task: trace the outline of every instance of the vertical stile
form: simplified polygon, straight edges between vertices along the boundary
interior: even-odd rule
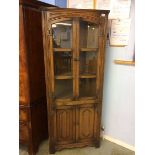
[[[79,125],[78,127],[79,119],[79,106],[78,105],[74,106],[76,107],[75,111],[76,113],[76,117],[75,115],[76,121],[75,125],[76,135],[76,144],[78,142],[79,136]]]
[[[48,29],[50,32],[50,34],[48,38],[48,46],[49,52],[48,50],[49,57],[49,61],[50,59],[49,64],[49,72],[51,81],[50,79],[51,83],[50,84],[51,86],[51,96],[53,101],[54,95],[54,86],[55,88],[54,84],[55,86],[54,75],[54,56],[53,45],[53,41],[52,34],[53,36],[52,31],[52,26],[50,22],[48,26],[49,29]]]
[[[79,38],[80,40],[79,36],[79,32],[80,34],[79,30],[80,32],[79,21],[80,23],[79,18],[75,18],[76,28],[76,59],[79,59],[79,51],[80,53],[79,44]],[[75,61],[76,65],[76,99],[78,99],[79,95],[79,61]],[[78,127],[79,121],[79,107],[80,106],[76,105],[76,142],[78,142],[79,134],[79,125]]]
[[[99,98],[99,94],[100,80],[100,72],[101,58],[100,54],[101,52],[100,46],[101,34],[101,30],[102,28],[99,22],[99,28],[98,32],[99,30],[98,35],[98,44],[97,59],[97,65],[96,80],[96,96],[98,100]]]
[[[102,61],[103,59],[102,64],[102,76],[101,83],[102,85],[100,86],[102,86],[100,91],[101,93],[101,99],[103,95],[103,84],[104,80],[103,82],[104,78],[104,72],[105,58],[105,50],[106,46],[107,32],[108,19],[108,15],[106,13],[104,20],[104,32],[103,45],[103,52],[104,50]],[[103,22],[103,18],[102,16],[102,20]]]
[[[77,66],[76,70],[77,68],[76,73],[76,80],[77,78],[76,85],[76,89],[77,93],[76,94],[76,98],[80,97],[79,96],[79,71],[80,63],[79,65],[80,62],[79,61],[80,57],[79,59],[80,51],[80,47],[79,49],[80,43],[79,45],[80,38],[79,33],[80,35],[80,28],[79,23],[80,25],[79,21],[80,22],[79,18],[76,18],[76,59],[77,57],[78,61],[76,61]]]
[[[54,56],[53,43],[53,39],[52,35],[53,37],[52,30],[52,25],[49,21],[48,29],[49,28],[48,30],[50,31],[50,34],[48,38],[48,45],[49,53],[48,51],[49,55],[49,69],[50,77],[49,82],[50,80],[50,86],[51,90],[50,90],[51,106],[50,105],[52,117],[51,119],[52,121],[52,125],[53,139],[53,143],[55,144],[57,135],[56,130],[57,132],[56,125],[56,113],[55,100],[54,102],[55,96],[54,97],[55,93],[54,95],[55,91],[54,93],[55,89],[55,82],[54,67]]]
[[[44,52],[44,58],[45,70],[46,82],[46,86],[47,102],[48,118],[48,123],[49,139],[49,146],[52,146],[53,146],[53,149],[55,149],[54,147],[54,140],[52,136],[53,134],[53,130],[52,126],[53,122],[53,118],[51,114],[51,103],[52,101],[50,96],[51,90],[51,84],[49,72],[50,68],[49,70],[49,61],[50,63],[49,55],[48,38],[48,26],[47,17],[47,13],[48,12],[44,11],[42,13],[43,21],[42,19],[43,31],[43,36]],[[50,147],[49,147],[50,153],[52,149],[51,147]]]
[[[73,52],[72,50],[73,55],[72,53],[73,57],[72,56],[73,65],[73,98],[75,99],[77,93],[75,92],[77,92],[76,89],[77,91],[76,84],[76,67],[77,69],[76,65],[77,67],[75,60],[74,62],[74,58],[76,58],[76,22],[74,18],[73,19],[73,34],[72,32],[73,36],[72,46]]]
[[[100,22],[100,27],[99,25],[100,29],[99,44],[100,45],[99,49],[100,53],[99,58],[100,56],[100,60],[99,63],[100,61],[98,68],[99,66],[99,86],[100,84],[99,89],[99,103],[96,109],[98,112],[97,114],[98,116],[97,131],[98,129],[97,134],[97,139],[101,138],[100,137],[100,133],[101,121],[102,105],[103,88],[103,84],[104,72],[104,65],[105,59],[104,61],[105,55],[105,50],[106,34],[106,30],[108,19],[108,15],[105,15],[103,18],[101,15],[100,19],[101,17]]]

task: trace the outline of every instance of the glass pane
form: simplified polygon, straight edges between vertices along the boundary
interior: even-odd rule
[[[52,24],[53,40],[53,47],[56,48],[71,48],[72,42],[72,22],[70,21],[62,21],[64,22],[60,22],[58,23]]]
[[[91,74],[96,75],[97,65],[97,52],[80,52],[80,75],[84,74],[85,75],[89,75]]]
[[[96,79],[94,78],[90,79],[80,79],[79,88],[80,89],[79,92],[79,96],[82,97],[92,97],[96,96]]]
[[[71,80],[67,80],[69,79],[65,80],[67,79],[63,80],[55,80],[55,94],[56,98],[71,98],[73,95],[73,81]]]
[[[83,21],[80,21],[80,48],[98,48],[98,26],[94,24]]]
[[[54,72],[55,76],[60,75],[71,76],[72,74],[72,52],[54,52]]]

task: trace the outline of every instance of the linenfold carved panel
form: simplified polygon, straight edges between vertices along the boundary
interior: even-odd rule
[[[80,140],[89,138],[93,138],[94,132],[93,133],[94,121],[94,109],[95,108],[91,107],[86,108],[88,107],[84,108],[80,108],[80,116],[79,114],[80,118],[79,131],[79,138]]]
[[[75,135],[74,123],[75,121],[74,110],[71,108],[67,109],[57,109],[56,115],[57,123],[56,127],[57,129],[57,143],[68,143],[74,141],[74,133]]]

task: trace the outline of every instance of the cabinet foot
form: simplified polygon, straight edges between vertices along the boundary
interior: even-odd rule
[[[50,147],[49,150],[50,155],[51,154],[55,154],[56,150],[55,151],[55,147]]]
[[[37,151],[38,153],[39,146],[37,145],[32,144],[34,143],[30,143],[28,146],[28,151],[29,155],[36,155]]]
[[[100,141],[98,141],[97,143],[96,141],[95,147],[98,148],[100,147]]]
[[[29,155],[36,155],[36,154],[34,150],[32,145],[29,145],[28,147],[28,151]]]

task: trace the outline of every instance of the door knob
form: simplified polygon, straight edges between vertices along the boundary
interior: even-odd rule
[[[80,61],[79,58],[75,58],[72,60],[76,61]]]

